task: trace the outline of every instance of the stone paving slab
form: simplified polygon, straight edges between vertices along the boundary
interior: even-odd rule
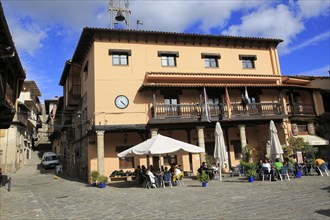
[[[63,175],[56,178],[51,172],[32,171],[36,166],[31,164],[12,176],[12,188],[9,193],[5,188],[0,188],[0,220],[15,219],[150,219],[291,219],[330,219],[330,177],[307,176],[289,181],[264,182],[260,181],[250,183],[239,177],[232,177],[224,178],[224,181],[213,180],[208,183],[207,187],[201,187],[200,183],[192,179],[185,180],[185,187],[180,187],[153,189],[144,189],[136,186],[134,182],[111,183],[104,189],[92,187],[84,183],[70,179]]]

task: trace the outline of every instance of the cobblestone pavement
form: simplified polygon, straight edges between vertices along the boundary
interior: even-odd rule
[[[251,183],[237,177],[225,177],[222,182],[215,180],[210,181],[206,187],[201,187],[201,183],[190,179],[184,180],[186,187],[179,187],[155,189],[143,189],[136,186],[134,182],[120,183],[112,183],[103,189],[91,187],[84,183],[67,178],[63,175],[56,176],[50,171],[45,171],[40,168],[40,160],[35,153],[28,165],[12,175],[12,187],[10,193],[4,187],[0,188],[0,220],[13,219],[276,219],[330,219],[330,177],[307,176],[289,181],[266,182],[258,181]]]

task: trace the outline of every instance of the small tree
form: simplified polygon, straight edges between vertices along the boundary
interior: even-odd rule
[[[315,157],[315,153],[318,151],[316,147],[311,146],[308,142],[305,142],[304,138],[300,137],[293,137],[293,136],[288,139],[288,145],[283,145],[284,157],[288,157],[287,158],[291,155],[297,152],[297,151],[301,151],[305,154],[309,154],[312,159],[316,158]]]

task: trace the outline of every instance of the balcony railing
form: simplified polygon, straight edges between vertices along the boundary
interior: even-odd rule
[[[231,104],[231,112],[232,116],[239,116],[243,115],[256,116],[263,116],[282,115],[283,113],[283,105],[280,103],[251,103],[244,108],[244,106],[240,104]]]
[[[296,116],[315,116],[315,109],[313,105],[312,104],[308,104],[297,103],[293,104],[287,104],[287,110],[289,115]]]
[[[27,126],[28,119],[29,115],[25,113],[16,112],[15,117],[14,115],[13,122],[15,122],[21,124],[25,126]]]
[[[240,120],[247,117],[252,118],[260,118],[277,116],[281,116],[284,114],[283,107],[282,103],[254,103],[249,105],[245,108],[240,104],[232,104],[230,109],[231,114],[229,117],[228,107],[224,104],[209,104],[209,114],[212,120],[225,120],[231,118],[231,120]],[[199,121],[206,120],[206,113],[204,104],[155,104],[152,108],[152,117],[151,121],[154,121],[168,119],[184,120]]]

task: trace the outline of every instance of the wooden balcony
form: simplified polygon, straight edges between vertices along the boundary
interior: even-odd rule
[[[25,113],[17,112],[16,113],[13,119],[13,123],[17,123],[22,125],[26,127],[28,122],[29,114]]]
[[[81,86],[79,85],[72,85],[72,86],[69,91],[68,94],[68,105],[71,106],[77,106],[79,104],[81,97]]]
[[[8,83],[6,83],[5,98],[8,103],[14,108],[15,102],[15,98],[14,93],[11,87]]]
[[[274,119],[283,118],[284,112],[282,103],[254,103],[249,105],[244,109],[241,104],[231,104],[231,114],[229,118],[228,107],[224,104],[209,104],[209,113],[211,121],[226,120],[238,121],[241,120],[255,120]],[[169,123],[188,122],[207,121],[206,116],[205,105],[195,104],[177,104],[173,105],[169,104],[155,104],[152,108],[152,118],[150,119],[150,123]]]
[[[296,103],[294,104],[287,104],[287,107],[288,115],[293,116],[316,116],[315,109],[313,105],[311,104]]]

